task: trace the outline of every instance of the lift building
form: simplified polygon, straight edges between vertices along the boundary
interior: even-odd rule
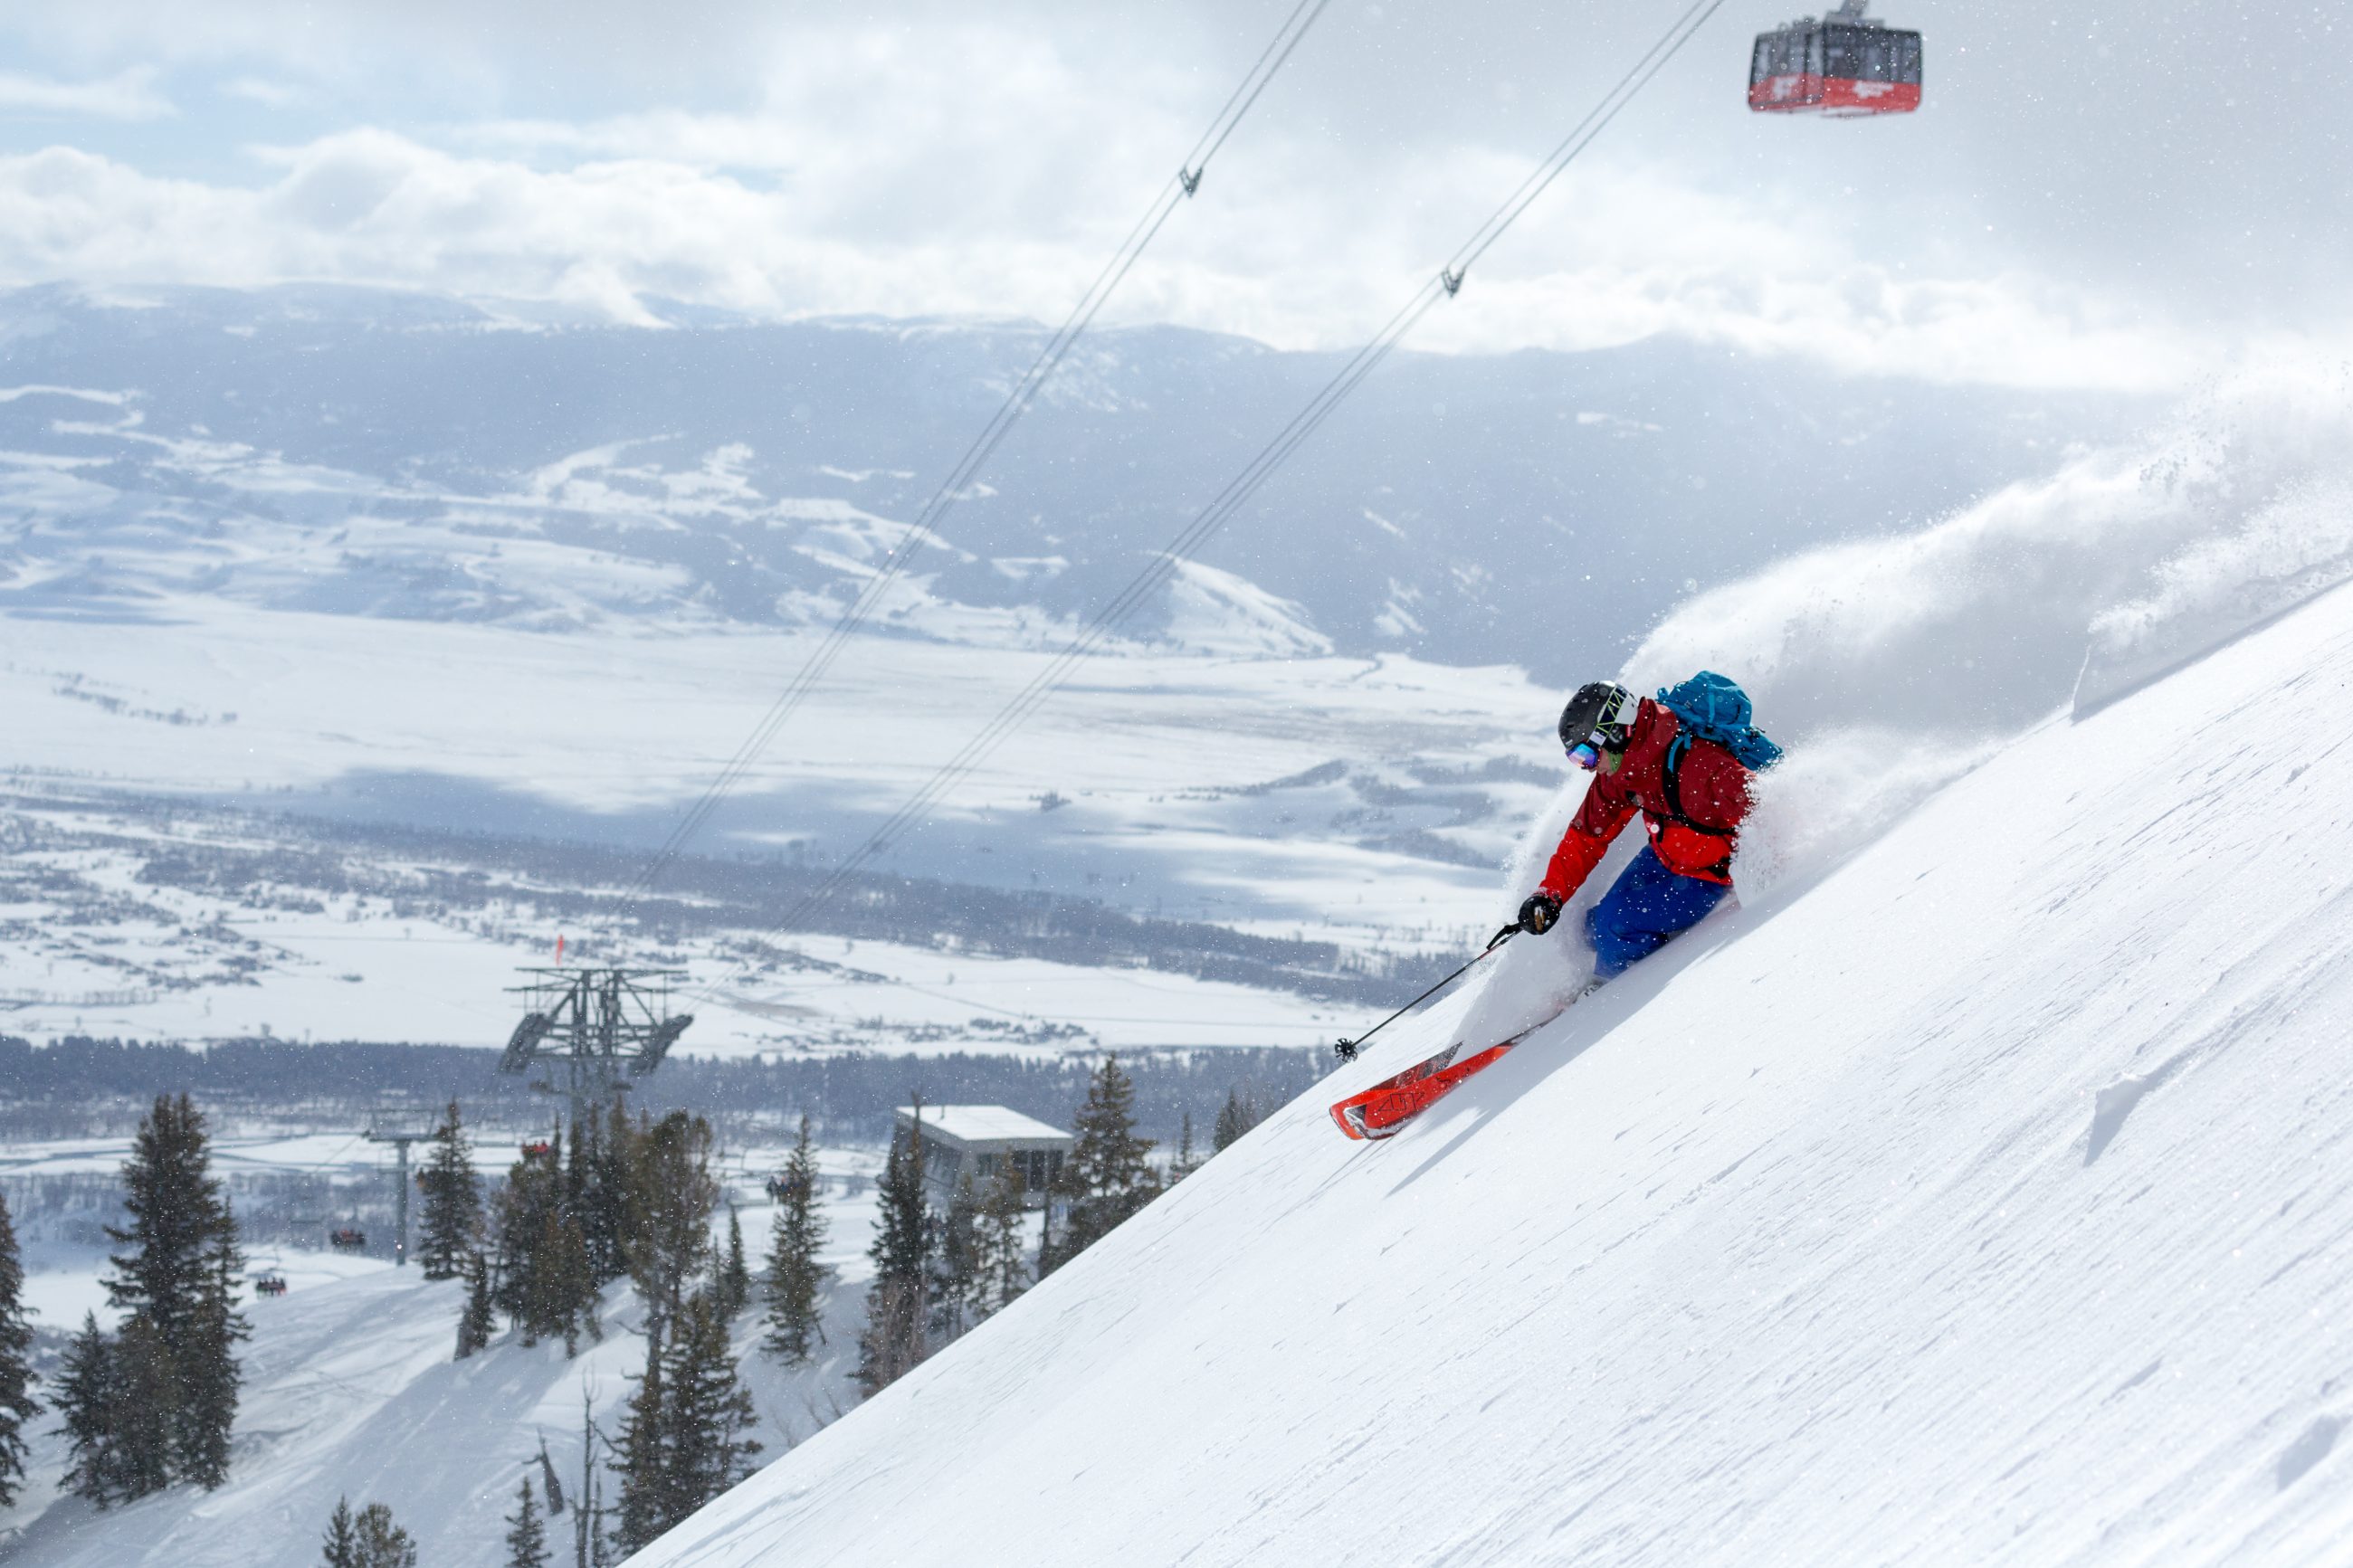
[[[1049,1186],[1059,1183],[1075,1141],[1071,1134],[1008,1109],[997,1105],[925,1106],[920,1108],[924,1185],[927,1200],[942,1208],[952,1201],[963,1178],[969,1174],[976,1193],[984,1191],[1008,1161],[1022,1169],[1028,1207],[1042,1207]],[[902,1107],[896,1111],[895,1132],[903,1139],[916,1124],[917,1108]]]

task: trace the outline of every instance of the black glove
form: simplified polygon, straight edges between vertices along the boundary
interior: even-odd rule
[[[1550,929],[1559,918],[1561,903],[1550,895],[1540,891],[1525,901],[1519,912],[1519,928],[1531,935],[1541,935]]]

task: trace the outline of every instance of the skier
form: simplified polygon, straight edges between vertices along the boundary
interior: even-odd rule
[[[1486,945],[1489,953],[1514,932],[1546,933],[1637,809],[1644,813],[1650,842],[1583,922],[1595,956],[1593,989],[1702,920],[1729,891],[1737,832],[1749,806],[1749,776],[1778,760],[1781,750],[1753,726],[1751,702],[1736,682],[1704,670],[1648,700],[1611,681],[1579,688],[1562,714],[1558,732],[1571,761],[1596,774],[1536,892],[1523,903],[1516,926],[1507,926]],[[1515,1048],[1534,1027],[1466,1054],[1462,1040],[1332,1105],[1329,1113],[1345,1136],[1358,1142],[1391,1138],[1440,1099]],[[1341,1060],[1355,1061],[1364,1040],[1468,970],[1482,953],[1364,1035],[1335,1043]]]
[[[1749,775],[1778,760],[1781,750],[1751,725],[1752,703],[1735,681],[1704,670],[1649,700],[1611,681],[1581,686],[1564,710],[1558,733],[1571,761],[1595,775],[1540,884],[1520,909],[1519,930],[1536,936],[1549,930],[1634,812],[1643,813],[1650,842],[1583,921],[1595,957],[1594,984],[1609,981],[1705,917],[1729,891],[1737,830],[1750,805]]]

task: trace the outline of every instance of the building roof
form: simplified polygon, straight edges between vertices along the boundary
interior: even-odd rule
[[[937,1132],[961,1142],[1070,1140],[1071,1133],[998,1105],[928,1105],[922,1107],[922,1124],[927,1132]],[[904,1121],[915,1117],[915,1107],[900,1107],[896,1115]]]

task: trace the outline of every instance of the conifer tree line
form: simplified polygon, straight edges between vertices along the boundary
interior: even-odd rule
[[[869,1253],[876,1267],[859,1347],[858,1381],[869,1398],[913,1369],[935,1351],[1012,1303],[1034,1282],[1063,1266],[1132,1216],[1170,1184],[1198,1168],[1188,1114],[1175,1158],[1165,1176],[1149,1160],[1155,1142],[1136,1136],[1133,1081],[1109,1054],[1090,1079],[1088,1094],[1075,1119],[1073,1150],[1046,1201],[1034,1270],[1027,1254],[1027,1178],[1018,1161],[1004,1160],[982,1184],[965,1173],[944,1213],[933,1213],[923,1190],[921,1105],[911,1133],[895,1138],[880,1183],[876,1233]]]
[[[748,1303],[752,1285],[739,1226],[731,1214],[729,1244],[723,1251],[712,1246],[712,1223],[721,1187],[712,1169],[713,1138],[707,1121],[681,1110],[631,1118],[618,1101],[525,1144],[495,1194],[486,1201],[457,1102],[448,1106],[418,1182],[425,1192],[419,1254],[427,1278],[466,1281],[456,1352],[460,1360],[485,1348],[505,1321],[525,1346],[557,1340],[573,1355],[585,1341],[603,1338],[597,1306],[606,1287],[626,1277],[635,1285],[654,1330],[678,1314],[696,1289],[708,1289],[731,1318]]]
[[[496,1194],[485,1204],[458,1105],[450,1104],[420,1180],[426,1194],[420,1255],[430,1277],[465,1281],[456,1351],[459,1360],[486,1350],[504,1318],[522,1346],[560,1340],[568,1356],[602,1333],[597,1307],[605,1287],[628,1278],[643,1306],[649,1352],[615,1450],[615,1548],[637,1551],[745,1476],[759,1447],[754,1406],[737,1374],[732,1324],[752,1304],[754,1284],[738,1216],[730,1209],[723,1245],[714,1245],[713,1224],[723,1189],[713,1171],[714,1139],[706,1121],[683,1111],[631,1118],[617,1101],[525,1144]],[[814,1252],[824,1242],[821,1215],[785,1203],[778,1224],[801,1242],[783,1250],[784,1277],[821,1280]],[[545,1560],[545,1524],[527,1487],[508,1523],[510,1561],[531,1565]],[[601,1562],[606,1550],[601,1498],[584,1499],[580,1551]],[[814,1283],[805,1310],[788,1299],[770,1321],[814,1326]],[[814,1175],[814,1157],[804,1123],[798,1157]]]
[[[411,1536],[396,1523],[388,1506],[379,1502],[369,1503],[354,1515],[346,1498],[342,1498],[332,1516],[322,1542],[322,1568],[417,1568],[417,1553]]]
[[[148,1495],[182,1480],[213,1489],[226,1482],[241,1380],[236,1347],[250,1334],[237,1306],[237,1279],[243,1264],[234,1215],[211,1169],[206,1121],[185,1095],[158,1097],[142,1121],[123,1172],[127,1224],[105,1228],[115,1246],[103,1283],[121,1323],[113,1334],[103,1331],[91,1313],[67,1350],[57,1381],[55,1405],[68,1445],[66,1487],[102,1508]],[[9,1233],[0,1287],[0,1363],[22,1360],[6,1350],[10,1328],[23,1328],[14,1236]],[[25,1401],[22,1384],[0,1364],[0,1421],[23,1413],[5,1398],[11,1384]],[[0,1436],[0,1475],[6,1475],[7,1439]]]

